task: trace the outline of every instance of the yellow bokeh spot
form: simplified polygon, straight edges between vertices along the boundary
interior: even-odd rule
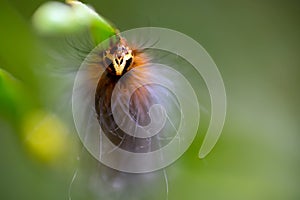
[[[35,111],[25,117],[23,125],[23,131],[24,135],[25,145],[32,154],[40,160],[46,162],[53,162],[58,160],[62,158],[65,154],[67,150],[67,133],[68,133],[67,129],[63,123],[56,115],[44,112],[45,111]]]

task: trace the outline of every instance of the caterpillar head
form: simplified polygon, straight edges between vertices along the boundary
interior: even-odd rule
[[[108,71],[117,76],[120,76],[127,72],[132,66],[134,57],[133,55],[133,51],[128,47],[124,41],[120,40],[120,42],[113,46],[109,49],[105,51],[104,56],[105,63],[108,67]]]

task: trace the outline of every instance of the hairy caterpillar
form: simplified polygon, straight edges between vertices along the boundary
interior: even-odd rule
[[[148,55],[141,50],[130,47],[124,38],[118,36],[117,42],[111,45],[108,49],[103,51],[103,56],[101,64],[105,69],[98,83],[95,98],[95,107],[100,125],[106,136],[117,146],[125,150],[137,153],[145,153],[159,149],[161,146],[159,135],[150,136],[145,138],[140,138],[127,134],[124,130],[120,129],[115,121],[111,107],[111,101],[112,93],[118,81],[120,80],[125,89],[126,85],[130,85],[135,81],[142,81],[143,79],[147,79],[147,74],[151,72],[146,68],[131,75],[122,80],[119,79],[127,72],[137,67],[143,66],[149,63],[150,59]],[[146,85],[141,87],[140,87],[132,94],[128,109],[131,118],[136,122],[137,126],[147,126],[151,121],[149,114],[149,109],[152,105],[157,104],[161,101],[160,96],[157,95],[157,92],[162,93],[168,93],[165,89],[157,85]],[[126,102],[121,102],[126,110]],[[124,95],[121,90],[119,96]],[[120,101],[123,101],[120,96]]]

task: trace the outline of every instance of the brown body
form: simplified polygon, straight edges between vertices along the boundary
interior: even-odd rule
[[[138,138],[126,133],[118,127],[114,119],[111,107],[111,101],[112,93],[116,84],[125,73],[134,68],[147,64],[149,59],[145,54],[138,50],[132,49],[127,46],[126,42],[122,37],[120,40],[103,54],[103,63],[105,70],[98,83],[95,98],[95,107],[99,123],[104,133],[114,145],[125,150],[138,153],[144,153],[153,151],[159,148],[159,144],[157,136],[153,136],[148,138]],[[129,111],[131,116],[135,121],[137,125],[145,126],[150,123],[150,118],[148,114],[148,109],[156,102],[151,97],[151,95],[148,88],[152,86],[143,86],[136,90],[131,97]],[[130,82],[134,80],[130,75],[127,79],[122,81],[121,84],[130,84]],[[140,72],[139,76],[144,76],[144,73]],[[129,64],[125,62],[130,62]]]

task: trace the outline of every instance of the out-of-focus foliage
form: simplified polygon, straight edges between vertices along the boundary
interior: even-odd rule
[[[9,118],[9,119],[14,121],[16,124],[20,123],[19,119],[23,119],[24,115],[28,112],[34,107],[34,100],[28,95],[30,91],[24,87],[23,87],[21,82],[15,78],[10,74],[4,70],[0,68],[0,108],[2,117]]]
[[[47,2],[39,7],[33,16],[33,23],[36,29],[43,34],[53,34],[72,33],[81,30],[86,27],[90,27],[91,34],[95,44],[97,44],[115,34],[117,30],[108,22],[101,16],[97,13],[90,7],[78,1],[74,0],[67,1],[68,5],[63,3],[51,1]]]
[[[66,127],[63,123],[58,117],[53,114],[46,113],[42,111],[34,111],[28,114],[23,121],[22,128],[24,140],[26,146],[30,152],[40,160],[47,163],[56,162],[60,160],[58,159],[63,159],[69,151],[70,146],[68,142],[68,131]]]

